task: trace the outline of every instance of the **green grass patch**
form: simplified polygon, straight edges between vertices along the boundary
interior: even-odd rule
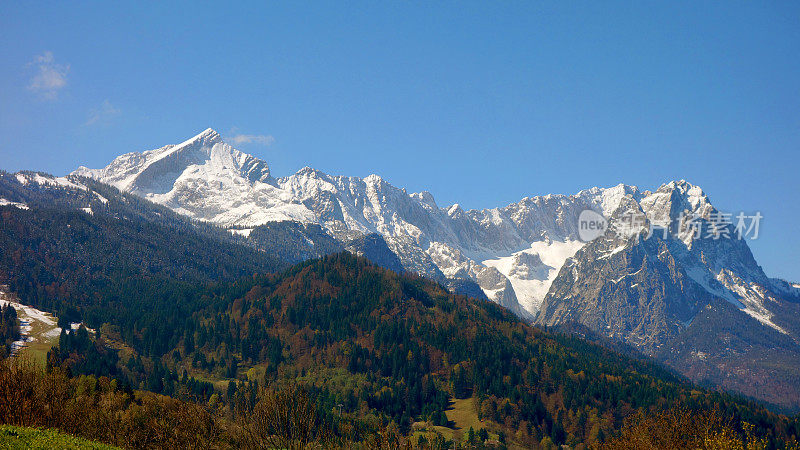
[[[445,412],[446,416],[451,423],[452,427],[436,426],[426,426],[421,422],[415,423],[413,427],[418,429],[413,434],[414,443],[419,435],[424,435],[430,439],[430,432],[433,431],[437,432],[447,439],[454,439],[458,441],[464,439],[470,427],[472,427],[476,433],[479,429],[487,427],[484,423],[479,420],[474,406],[475,402],[474,398],[466,399],[455,399],[451,401],[451,405]]]
[[[53,430],[4,425],[0,427],[0,448],[5,449],[88,449],[107,450],[118,449],[114,447],[108,445],[90,441]]]
[[[36,321],[32,321],[31,326],[30,337],[33,339],[21,350],[20,354],[30,357],[35,361],[43,366],[46,362],[47,353],[53,346],[57,346],[59,341],[59,334],[52,333],[53,327],[47,325],[41,322]]]
[[[447,418],[455,424],[455,428],[466,432],[471,426],[475,431],[486,426],[479,419],[475,407],[475,398],[468,398],[466,399],[454,399],[451,408],[445,411]]]

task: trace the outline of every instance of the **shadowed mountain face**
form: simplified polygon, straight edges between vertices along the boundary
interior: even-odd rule
[[[633,236],[620,235],[611,228],[601,237],[588,243],[563,267],[545,299],[537,322],[548,326],[577,321],[597,332],[621,341],[674,367],[696,381],[713,383],[791,409],[800,407],[800,347],[798,343],[800,329],[792,318],[800,311],[800,306],[787,283],[769,279],[756,263],[745,241],[736,239],[690,238],[691,231],[676,225],[647,237],[647,220]],[[648,204],[629,201],[622,205],[611,219],[612,224],[632,212],[646,213],[654,221],[659,219],[644,207]],[[717,212],[704,198],[694,207],[705,223]],[[675,211],[674,206],[661,211]]]
[[[120,156],[102,170],[81,168],[76,172],[164,205],[181,214],[227,228],[232,233],[257,243],[264,228],[293,223],[293,236],[306,236],[291,241],[292,255],[298,260],[345,248],[383,262],[384,266],[403,269],[421,274],[463,292],[481,293],[522,317],[548,326],[578,321],[596,333],[624,342],[677,368],[698,380],[704,379],[789,407],[800,406],[800,395],[778,394],[800,384],[798,352],[800,290],[796,285],[766,277],[743,240],[702,236],[695,240],[683,220],[689,215],[708,227],[719,214],[703,190],[684,181],[667,183],[653,192],[623,185],[605,189],[593,188],[571,195],[550,195],[528,198],[501,208],[465,211],[458,205],[439,207],[430,192],[409,193],[374,175],[363,178],[328,175],[307,167],[288,177],[274,178],[265,162],[235,150],[211,129],[179,145]],[[603,236],[587,243],[580,239],[579,218],[586,209],[611,219],[611,225]],[[632,212],[643,215],[642,229],[667,230],[649,237],[616,233],[612,226]],[[723,227],[730,235],[734,231],[732,223]],[[723,331],[736,324],[734,333]],[[374,239],[380,235],[385,246]]]

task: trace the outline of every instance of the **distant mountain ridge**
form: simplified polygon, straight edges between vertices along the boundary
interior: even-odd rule
[[[103,169],[78,168],[74,174],[93,178],[161,204],[190,217],[243,231],[271,222],[288,221],[319,224],[342,243],[369,233],[381,234],[406,268],[442,282],[448,279],[470,279],[478,283],[489,298],[524,316],[533,317],[563,262],[582,246],[577,236],[577,214],[585,207],[610,212],[626,193],[639,191],[635,188],[621,185],[610,189],[591,189],[572,196],[548,196],[528,198],[504,208],[465,211],[456,205],[440,209],[430,192],[409,193],[392,185],[376,175],[361,178],[328,175],[307,166],[289,177],[273,178],[266,162],[233,149],[214,130],[209,129],[180,144],[149,151],[122,155]]]
[[[679,226],[682,218],[691,214],[707,224],[718,212],[702,189],[685,181],[671,181],[652,191],[622,184],[609,188],[591,188],[572,195],[549,195],[525,198],[506,207],[466,211],[457,204],[441,208],[429,192],[409,193],[374,174],[364,178],[329,175],[307,166],[289,177],[273,178],[266,162],[235,150],[210,128],[179,145],[120,156],[103,169],[79,168],[74,174],[93,178],[166,206],[193,219],[211,222],[244,236],[266,224],[290,222],[320,227],[343,246],[369,235],[380,235],[404,269],[452,286],[475,282],[489,299],[530,320],[549,326],[578,321],[599,334],[619,340],[668,363],[699,380],[705,377],[741,392],[791,407],[800,406],[800,319],[800,288],[791,283],[768,278],[753,257],[745,241],[734,239],[695,239]],[[609,231],[589,243],[580,240],[579,217],[587,209],[614,221],[631,212],[643,215],[642,229],[628,237]],[[667,236],[641,239],[641,234],[651,227],[668,230]],[[701,332],[693,328],[695,318],[706,317]],[[740,325],[734,332],[725,328],[732,322]],[[730,345],[719,345],[719,339],[730,339]],[[787,389],[775,389],[773,382]]]

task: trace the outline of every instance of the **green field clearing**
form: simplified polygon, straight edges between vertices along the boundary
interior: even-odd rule
[[[104,444],[90,441],[53,430],[42,429],[4,425],[0,427],[0,449],[84,449],[111,450],[118,448]]]

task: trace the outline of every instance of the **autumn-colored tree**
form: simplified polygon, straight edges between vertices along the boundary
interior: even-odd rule
[[[767,448],[767,441],[763,437],[755,436],[753,432],[753,426],[745,423],[742,430],[738,431],[716,411],[699,413],[682,407],[675,407],[663,412],[647,415],[641,413],[628,419],[620,435],[606,443],[602,448],[609,449],[653,449],[674,448],[712,450],[763,450]]]
[[[313,442],[316,445],[331,438],[328,430],[324,427],[314,399],[305,387],[293,385],[280,390],[264,389],[259,392],[257,402],[250,412],[238,414],[243,436],[243,442],[250,448],[275,448],[297,450],[309,448]]]

